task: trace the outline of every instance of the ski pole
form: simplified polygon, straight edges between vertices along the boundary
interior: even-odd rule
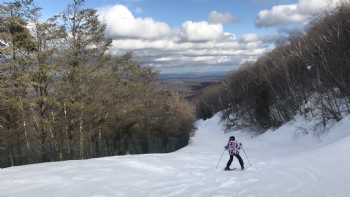
[[[248,157],[244,148],[242,147],[243,152],[250,166],[252,166],[251,162],[250,162]]]
[[[217,169],[221,161],[225,151],[226,151],[225,148],[221,155],[219,160],[216,166],[216,170]]]

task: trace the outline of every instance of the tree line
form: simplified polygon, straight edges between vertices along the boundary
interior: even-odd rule
[[[175,92],[159,88],[158,75],[152,69],[138,65],[133,59],[130,53],[120,56],[111,56],[108,50],[112,41],[105,36],[105,26],[99,22],[96,10],[84,7],[84,0],[75,0],[61,13],[42,21],[41,10],[30,0],[15,0],[0,5],[0,158],[0,167],[5,167],[39,162],[56,161],[72,159],[82,159],[105,156],[157,152],[170,152],[186,145],[193,130],[194,115],[191,106],[187,103]]]
[[[350,3],[344,3],[336,9],[323,14],[312,20],[304,32],[291,34],[285,41],[280,43],[275,49],[259,58],[256,62],[249,62],[244,64],[235,72],[226,77],[220,86],[209,89],[201,98],[197,108],[197,117],[202,118],[208,118],[218,111],[222,111],[222,117],[228,128],[247,127],[254,127],[263,131],[267,129],[277,127],[292,119],[298,114],[302,115],[306,118],[315,118],[319,120],[319,127],[326,127],[330,121],[339,121],[350,112]]]

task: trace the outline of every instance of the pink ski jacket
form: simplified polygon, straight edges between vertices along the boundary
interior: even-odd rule
[[[239,154],[239,153],[240,147],[241,149],[240,143],[236,142],[238,141],[233,140],[229,140],[227,145],[228,151],[230,155]]]

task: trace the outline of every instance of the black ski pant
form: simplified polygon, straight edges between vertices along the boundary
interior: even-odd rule
[[[227,161],[226,169],[229,169],[231,164],[233,160],[233,157],[236,157],[238,160],[240,164],[242,171],[244,168],[244,164],[243,160],[239,154],[232,154],[234,155],[230,155],[230,158],[228,162]]]

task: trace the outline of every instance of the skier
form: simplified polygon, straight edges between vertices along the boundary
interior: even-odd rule
[[[240,155],[239,152],[242,146],[242,144],[236,141],[234,136],[231,136],[226,146],[225,147],[226,150],[228,150],[230,157],[229,161],[227,163],[225,170],[231,170],[230,167],[231,164],[233,160],[234,155],[237,159],[238,159],[241,167],[241,170],[244,170],[244,164],[243,160]]]

